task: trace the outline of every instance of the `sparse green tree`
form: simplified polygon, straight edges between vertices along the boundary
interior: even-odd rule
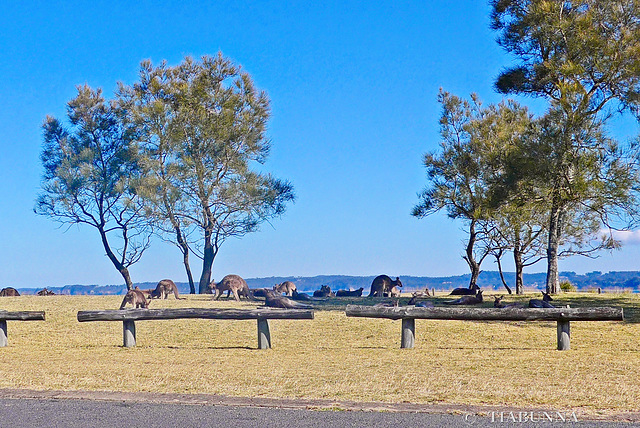
[[[203,56],[199,62],[187,57],[179,66],[170,67],[163,63],[154,68],[150,62],[142,62],[139,81],[131,87],[121,87],[120,93],[135,113],[133,122],[142,125],[142,137],[146,150],[147,166],[151,168],[160,197],[152,202],[166,214],[170,214],[178,221],[169,220],[177,237],[176,224],[196,229],[201,239],[195,249],[204,262],[198,288],[200,293],[206,293],[211,277],[213,263],[222,244],[230,237],[240,237],[258,230],[261,224],[284,213],[287,203],[295,200],[291,183],[257,171],[256,165],[264,163],[269,153],[270,143],[266,136],[266,126],[270,116],[269,101],[265,92],[256,89],[250,76],[220,53],[216,57]]]
[[[444,110],[440,120],[442,141],[440,151],[425,154],[424,159],[429,184],[420,194],[420,203],[414,207],[412,214],[417,217],[424,217],[445,208],[450,219],[463,219],[469,228],[464,258],[471,271],[470,287],[476,284],[482,262],[492,253],[496,254],[497,246],[494,215],[496,208],[496,199],[505,199],[500,195],[496,195],[497,185],[506,173],[505,162],[509,159],[508,152],[527,128],[530,118],[526,109],[511,101],[506,101],[496,106],[483,107],[476,96],[472,94],[471,101],[463,100],[442,90],[438,96]]]
[[[554,293],[558,291],[558,261],[562,242],[574,232],[591,237],[572,239],[575,244],[591,243],[593,227],[587,231],[571,227],[578,218],[586,225],[593,225],[595,220],[607,228],[619,223],[628,225],[629,216],[636,216],[637,201],[636,188],[638,181],[634,148],[623,147],[606,135],[605,126],[613,111],[630,111],[638,117],[640,104],[640,4],[635,0],[574,0],[492,0],[492,27],[499,32],[498,43],[519,60],[518,64],[503,71],[497,79],[496,87],[500,92],[526,94],[547,98],[550,103],[549,111],[539,122],[538,137],[531,139],[530,155],[535,156],[534,169],[522,171],[531,174],[546,191],[546,197],[549,202],[547,254],[547,291]],[[595,248],[610,248],[616,245],[615,241],[605,238]]]
[[[85,85],[78,88],[78,95],[68,103],[67,109],[70,127],[65,127],[57,118],[47,117],[44,124],[44,145],[41,158],[44,169],[42,188],[36,202],[35,212],[67,225],[85,224],[95,228],[98,232],[106,255],[120,273],[128,289],[133,287],[128,268],[139,260],[149,244],[150,228],[136,190],[136,185],[140,177],[135,132],[123,125],[122,112],[117,103],[105,100],[100,89],[94,90]]]

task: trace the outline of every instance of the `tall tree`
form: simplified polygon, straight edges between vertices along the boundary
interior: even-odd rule
[[[494,224],[492,218],[494,209],[495,187],[497,178],[504,174],[505,152],[528,126],[529,118],[527,111],[512,101],[507,101],[495,106],[483,107],[477,97],[473,94],[470,102],[443,91],[439,95],[439,101],[443,107],[443,113],[440,120],[442,141],[440,145],[442,151],[425,154],[424,159],[429,185],[421,192],[419,204],[414,207],[412,214],[417,217],[424,217],[446,208],[449,218],[465,220],[469,229],[464,258],[471,271],[470,288],[476,284],[481,264],[496,248]]]
[[[637,171],[633,153],[621,147],[604,134],[604,127],[613,110],[630,111],[640,118],[640,4],[635,0],[612,0],[604,2],[597,0],[492,0],[492,27],[499,32],[498,43],[519,60],[519,64],[502,72],[495,83],[501,93],[519,93],[545,97],[550,101],[549,111],[541,123],[536,161],[541,168],[534,172],[548,187],[549,210],[547,256],[547,291],[555,293],[558,289],[558,258],[562,240],[569,233],[567,215],[571,213],[589,223],[596,217],[606,226],[611,227],[615,219],[635,213],[637,203],[634,186],[637,182]],[[610,241],[605,247],[615,245]]]
[[[159,193],[172,195],[170,201],[172,215],[183,225],[196,228],[202,241],[195,248],[203,260],[202,271],[199,282],[199,293],[205,292],[211,280],[212,266],[222,244],[230,237],[239,237],[258,230],[261,224],[284,213],[287,203],[295,200],[291,183],[257,171],[255,167],[265,162],[269,153],[270,143],[266,136],[266,126],[270,116],[269,101],[265,92],[256,89],[250,75],[219,53],[216,57],[204,56],[199,62],[188,57],[178,66],[170,67],[163,63],[154,68],[150,62],[142,62],[139,82],[129,88],[123,86],[120,92],[122,97],[135,107],[137,123],[145,123],[143,134],[151,167],[156,177],[165,176],[157,184],[164,189]]]
[[[94,227],[99,233],[106,255],[122,276],[128,289],[133,287],[128,268],[139,260],[149,244],[150,230],[135,188],[136,183],[140,176],[137,160],[136,136],[134,132],[123,125],[121,108],[114,102],[106,102],[100,89],[94,90],[85,85],[78,88],[78,95],[68,103],[67,110],[70,127],[66,129],[60,121],[52,117],[47,117],[44,124],[44,145],[41,157],[44,169],[42,188],[36,202],[35,212],[67,225],[84,224]]]

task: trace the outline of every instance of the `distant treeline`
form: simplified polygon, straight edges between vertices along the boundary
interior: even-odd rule
[[[288,280],[294,282],[299,290],[303,292],[310,292],[319,289],[321,285],[329,285],[332,290],[364,288],[366,295],[375,276],[322,275],[311,277],[282,277],[250,278],[246,279],[250,288],[271,288],[276,284]],[[568,281],[580,291],[594,290],[598,288],[605,290],[623,290],[635,292],[640,292],[640,271],[623,271],[603,273],[597,271],[581,275],[571,272],[561,272],[560,281]],[[470,279],[470,274],[445,277],[430,277],[400,276],[405,292],[427,288],[442,291],[460,287],[467,287]],[[106,286],[90,285],[68,285],[63,287],[46,287],[58,294],[75,295],[116,295],[125,294],[127,288],[123,285],[110,285]],[[487,271],[480,274],[478,284],[482,289],[504,290],[499,274],[495,271]],[[525,289],[544,289],[546,273],[536,273],[524,275]],[[155,288],[156,282],[145,282],[133,284],[141,289],[148,289]],[[505,273],[505,279],[508,285],[512,287],[515,280],[515,273]],[[176,283],[181,293],[186,294],[190,291],[188,283]],[[42,288],[23,288],[18,290],[23,294],[33,294]]]

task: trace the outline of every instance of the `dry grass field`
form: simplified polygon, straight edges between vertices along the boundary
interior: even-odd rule
[[[8,322],[8,347],[0,348],[0,387],[45,390],[82,390],[199,393],[278,398],[317,398],[360,401],[494,405],[572,410],[594,415],[640,410],[640,295],[614,294],[567,293],[560,297],[558,303],[579,306],[624,306],[627,322],[573,322],[571,326],[571,351],[556,351],[556,324],[545,322],[481,322],[417,320],[415,349],[400,349],[400,321],[345,317],[343,309],[346,300],[333,299],[316,312],[314,320],[270,320],[273,349],[257,350],[256,321],[196,320],[136,321],[137,348],[122,348],[122,322],[77,322],[76,315],[79,310],[117,309],[122,296],[28,296],[0,298],[0,310],[46,310],[46,321]],[[154,300],[150,307],[256,307],[257,302],[211,301],[211,296],[188,296],[188,300]]]

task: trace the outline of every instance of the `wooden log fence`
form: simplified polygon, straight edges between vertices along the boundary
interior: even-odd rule
[[[12,312],[3,310],[0,310],[0,347],[4,347],[8,345],[7,322],[8,320],[13,321],[31,321],[38,320],[45,321],[45,311],[16,311]]]
[[[402,319],[401,342],[401,348],[413,348],[415,340],[415,319],[454,320],[479,321],[557,321],[557,350],[570,350],[570,321],[624,321],[623,308],[603,307],[565,308],[512,308],[434,307],[428,308],[408,306],[404,307],[383,307],[352,305],[347,305],[345,312],[347,316],[352,317],[383,318],[395,320]]]
[[[79,322],[104,321],[123,321],[123,347],[136,347],[136,338],[135,321],[148,320],[194,319],[209,319],[240,320],[257,319],[258,349],[271,349],[271,338],[268,320],[274,319],[302,320],[315,318],[313,310],[264,308],[252,309],[217,308],[182,308],[178,309],[135,309],[88,311],[78,311],[77,318]]]

